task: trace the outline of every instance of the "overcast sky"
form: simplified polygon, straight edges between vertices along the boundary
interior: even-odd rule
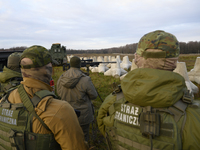
[[[52,43],[60,43],[70,49],[97,49],[124,46],[127,44],[137,43],[144,34],[158,29],[174,34],[180,42],[196,41],[200,41],[200,0],[0,0],[0,48],[8,48],[22,46],[42,45],[48,49],[50,49]]]

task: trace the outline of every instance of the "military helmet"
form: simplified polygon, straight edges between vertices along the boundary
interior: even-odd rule
[[[147,58],[167,58],[178,57],[180,53],[180,50],[179,43],[175,36],[171,34],[161,30],[158,30],[151,32],[144,35],[140,40],[137,46],[136,53],[141,56]],[[148,49],[156,49],[163,50],[160,52],[151,52],[145,51]]]
[[[19,66],[20,58],[22,53],[18,52],[15,52],[11,54],[8,56],[7,65],[7,67],[12,70],[20,72],[20,64]]]
[[[21,68],[25,69],[36,68],[44,66],[52,62],[53,61],[51,56],[48,50],[44,47],[38,45],[34,45],[24,50],[21,56],[20,61],[24,58],[28,58],[32,60],[33,64],[29,65],[21,65]]]
[[[71,58],[70,61],[70,67],[79,68],[81,67],[81,61],[79,57],[75,56]]]

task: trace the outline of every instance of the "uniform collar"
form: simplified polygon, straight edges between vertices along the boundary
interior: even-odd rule
[[[53,89],[51,86],[39,80],[31,78],[27,78],[25,77],[24,77],[22,82],[21,80],[21,84],[27,85],[26,86],[31,88],[35,88],[39,89],[52,91]]]

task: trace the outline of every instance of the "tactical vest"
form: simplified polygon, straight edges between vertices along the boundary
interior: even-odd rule
[[[14,77],[10,79],[4,83],[0,83],[0,100],[8,91],[8,90],[12,89],[12,90],[18,86],[23,79],[22,77]]]
[[[110,116],[114,115],[114,122],[113,126],[108,127],[107,125],[105,129],[106,133],[106,139],[109,150],[139,150],[137,149],[146,150],[159,150],[161,149],[178,150],[182,149],[182,141],[181,139],[182,135],[182,131],[184,127],[186,119],[186,113],[185,111],[188,105],[192,103],[190,97],[186,95],[183,96],[182,100],[180,100],[172,106],[168,108],[152,108],[151,106],[143,107],[138,106],[128,102],[125,99],[122,92],[118,92],[120,93],[115,93],[117,98],[115,102],[109,107],[109,114]]]
[[[55,95],[51,92],[47,90],[42,90],[35,93],[32,99],[30,99],[25,90],[23,86],[24,85],[19,85],[18,89],[21,99],[23,103],[18,103],[14,104],[10,103],[6,100],[8,96],[7,94],[6,97],[0,104],[0,149],[3,150],[61,150],[60,146],[56,141],[54,137],[53,133],[49,134],[43,134],[33,133],[32,130],[32,121],[33,117],[36,117],[42,124],[46,129],[50,131],[50,130],[47,126],[42,120],[36,113],[34,109],[37,105],[43,98],[47,96],[51,96],[55,97]]]

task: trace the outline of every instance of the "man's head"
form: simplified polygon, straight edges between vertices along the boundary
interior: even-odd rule
[[[22,53],[16,52],[13,53],[8,56],[7,67],[12,70],[19,72],[21,72],[19,62],[20,62],[20,58]]]
[[[164,31],[158,30],[151,32],[144,35],[140,40],[138,44],[135,56],[135,61],[136,65],[140,68],[152,68],[156,69],[169,70],[171,71],[175,69],[176,67],[177,60],[180,53],[179,43],[175,36],[171,34]]]
[[[22,75],[23,77],[32,78],[43,81],[44,82],[48,84],[50,83],[52,72],[52,66],[51,61],[52,63],[52,58],[48,50],[41,46],[35,45],[30,47],[25,50],[24,51],[21,56],[20,61]]]
[[[70,61],[70,67],[79,68],[81,67],[81,61],[79,57],[75,56],[71,58]]]

